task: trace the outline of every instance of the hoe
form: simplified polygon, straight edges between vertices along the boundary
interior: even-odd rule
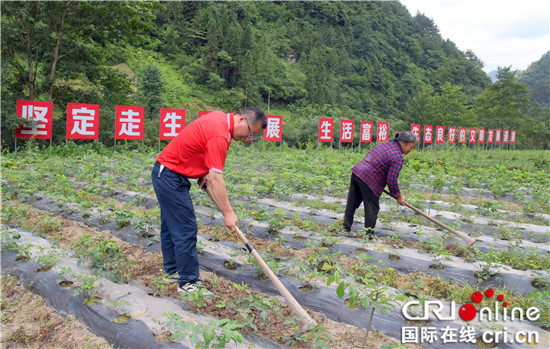
[[[411,209],[416,213],[420,215],[441,227],[442,228],[452,233],[453,234],[466,242],[468,247],[472,245],[477,241],[466,234],[455,230],[451,228],[439,221],[429,216],[417,208],[407,203],[404,205]],[[384,190],[384,192],[395,199],[387,190]]]
[[[236,233],[239,238],[248,250],[260,265],[263,270],[291,308],[298,316],[302,318],[302,326],[300,330],[301,334],[318,325],[314,319],[310,317],[308,313],[303,308],[295,299],[264,261],[258,252],[250,243],[238,227],[236,227],[232,232]],[[219,210],[221,211],[219,205],[210,188],[205,186],[206,191]]]

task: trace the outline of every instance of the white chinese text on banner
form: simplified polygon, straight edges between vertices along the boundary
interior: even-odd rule
[[[509,129],[504,129],[503,132],[503,143],[508,143],[509,141]]]
[[[461,144],[466,143],[466,139],[467,133],[466,135],[467,130],[466,127],[460,127],[459,130],[459,143]]]
[[[445,126],[436,126],[436,143],[438,143],[440,144],[445,142]]]
[[[450,126],[448,132],[448,143],[453,143],[453,145],[456,141],[456,127]]]
[[[319,134],[318,141],[321,142],[332,142],[333,140],[333,128],[334,120],[330,118],[320,118],[319,123]]]
[[[372,142],[372,138],[373,122],[371,121],[361,121],[360,142],[364,143],[368,143]]]
[[[419,140],[421,139],[420,136],[421,125],[419,124],[411,124],[411,131],[417,138]]]
[[[264,141],[269,141],[282,142],[282,135],[283,117],[279,115],[266,115],[267,121],[267,126],[264,130]]]
[[[99,139],[99,130],[100,106],[95,104],[90,104],[68,103],[67,108],[66,137],[68,139]]]
[[[478,143],[480,143],[480,144],[485,142],[485,130],[484,128],[480,128],[478,132]]]
[[[431,125],[424,125],[424,143],[432,143],[433,135],[433,126]]]
[[[341,120],[340,137],[340,142],[343,143],[348,142],[346,143],[353,142],[354,121],[352,120]]]
[[[477,129],[475,128],[470,128],[470,133],[469,142],[470,144],[474,144],[476,143],[476,139]]]
[[[170,140],[174,138],[185,128],[186,118],[186,109],[182,109],[160,108],[160,116],[159,139],[162,140]]]
[[[139,140],[143,140],[144,120],[144,107],[130,106],[118,106],[117,104],[115,114],[115,139]]]
[[[387,122],[378,122],[377,125],[377,142],[383,142],[388,140],[389,138],[389,123]]]
[[[16,115],[23,120],[16,130],[16,138],[26,139],[30,138],[39,139],[52,139],[53,107],[53,102],[46,102],[22,100],[17,100],[16,105]]]

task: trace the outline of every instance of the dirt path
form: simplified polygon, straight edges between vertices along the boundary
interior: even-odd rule
[[[25,289],[15,276],[1,276],[1,327],[1,348],[87,348],[91,349],[102,348],[111,348],[106,340],[93,334],[81,323],[71,317],[63,317],[45,304],[41,297]]]

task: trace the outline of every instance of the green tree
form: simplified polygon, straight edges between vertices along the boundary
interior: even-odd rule
[[[146,107],[145,108],[146,113],[151,119],[157,116],[163,104],[162,95],[164,88],[161,73],[158,67],[154,65],[147,65],[144,70],[142,78],[141,77],[139,88],[143,96]]]
[[[481,69],[484,67],[484,64],[482,60],[478,58],[472,50],[468,49],[465,53],[465,56],[472,62]]]
[[[520,128],[525,121],[526,114],[530,104],[529,95],[529,91],[524,84],[517,82],[516,71],[511,71],[511,67],[499,67],[497,75],[498,81],[487,87],[483,93],[476,98],[475,103],[475,107],[480,123],[486,127],[492,127],[499,128],[503,127],[510,128]]]
[[[89,51],[93,42],[104,44],[109,41],[114,41],[123,36],[129,38],[128,33],[145,30],[153,19],[153,9],[159,7],[157,2],[121,2],[61,1],[23,2],[19,1],[5,2],[1,3],[2,13],[2,57],[9,56],[10,62],[15,68],[20,79],[25,82],[29,99],[34,99],[39,93],[45,93],[47,101],[53,101],[54,91],[60,70],[60,63],[64,60],[76,59],[81,65],[74,65],[69,69],[63,69],[62,78],[70,78],[83,71],[82,64],[83,52]],[[87,60],[94,60],[89,55]],[[37,82],[44,83],[37,86]]]
[[[466,121],[464,117],[465,114],[468,109],[467,101],[467,97],[460,86],[454,86],[447,82],[441,86],[441,93],[435,96],[434,97],[434,107],[432,108],[435,112],[434,118],[431,122],[435,125],[450,125],[462,123]],[[476,126],[476,124],[468,124],[468,126]],[[468,120],[468,122],[472,122],[472,120]]]

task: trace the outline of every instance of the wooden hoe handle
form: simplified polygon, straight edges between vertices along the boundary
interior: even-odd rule
[[[436,224],[442,228],[452,233],[453,234],[466,242],[468,247],[472,245],[477,241],[466,234],[455,230],[441,222],[429,216],[422,211],[415,207],[405,202],[405,206],[411,209],[416,213],[423,216],[425,218]],[[383,191],[390,196],[395,199],[387,190]]]
[[[232,232],[236,233],[247,249],[253,256],[260,265],[262,269],[283,297],[287,303],[298,316],[303,318],[301,332],[304,332],[311,328],[318,326],[317,322],[312,318],[309,315],[304,309],[296,300],[264,261],[258,252],[249,242],[240,229],[236,226]],[[211,192],[210,188],[206,188],[206,191],[212,200],[216,205],[219,208],[217,201]]]

